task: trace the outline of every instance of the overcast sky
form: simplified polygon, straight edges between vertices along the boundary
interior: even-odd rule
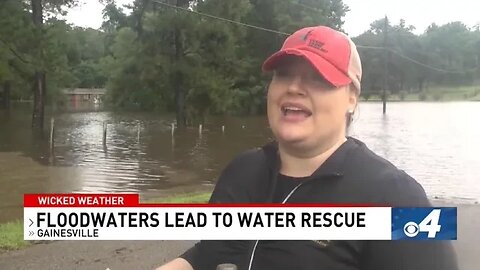
[[[401,18],[406,20],[407,25],[415,25],[417,34],[422,33],[433,21],[439,25],[454,21],[461,21],[470,27],[480,23],[480,0],[457,0],[453,1],[441,0],[343,0],[343,2],[349,6],[350,10],[345,18],[344,30],[351,36],[356,36],[362,33],[368,29],[371,22],[387,15],[393,23],[397,24]],[[99,28],[102,22],[102,15],[101,13],[103,6],[99,4],[97,0],[81,0],[82,5],[71,10],[67,17],[67,21],[80,26],[86,27]],[[117,4],[123,4],[130,3],[134,0],[117,0]],[[296,0],[277,0],[280,1],[298,1]]]

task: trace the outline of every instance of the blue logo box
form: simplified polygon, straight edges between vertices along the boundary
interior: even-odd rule
[[[457,240],[457,207],[433,207],[431,208],[392,208],[392,240]]]

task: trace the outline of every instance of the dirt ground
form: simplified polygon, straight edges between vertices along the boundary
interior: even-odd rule
[[[126,270],[134,269],[151,270],[176,256],[195,243],[191,241],[58,241],[42,244],[36,244],[26,249],[0,254],[0,270],[9,270],[31,269],[40,270],[63,270],[67,269],[90,270]],[[458,207],[458,240],[454,242],[458,257],[461,270],[478,270],[480,263],[480,220],[480,205],[463,205]]]

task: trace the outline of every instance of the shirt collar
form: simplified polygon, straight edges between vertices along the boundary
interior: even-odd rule
[[[327,176],[340,177],[344,175],[346,169],[346,160],[351,150],[358,147],[362,143],[358,140],[351,137],[347,137],[347,140],[328,158],[325,161],[312,175],[313,178],[318,178]],[[267,158],[267,163],[270,168],[278,172],[280,168],[280,158],[278,154],[278,143],[276,140],[265,145],[263,148]]]

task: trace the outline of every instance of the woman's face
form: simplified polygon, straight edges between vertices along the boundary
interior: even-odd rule
[[[330,147],[345,135],[347,112],[354,110],[357,101],[355,93],[347,86],[337,88],[330,85],[305,59],[298,57],[285,57],[277,66],[268,90],[267,109],[270,127],[279,143],[287,147],[304,151],[314,151],[319,148]]]

